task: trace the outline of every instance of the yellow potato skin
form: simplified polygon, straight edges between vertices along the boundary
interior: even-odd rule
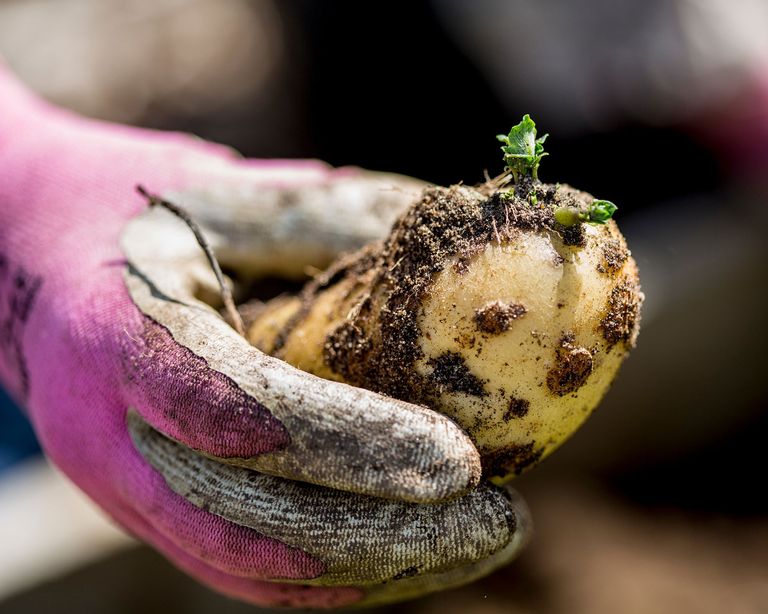
[[[326,336],[342,322],[353,304],[351,300],[344,300],[352,280],[346,280],[330,287],[318,296],[312,307],[281,341],[279,348],[275,347],[277,338],[286,327],[302,311],[302,302],[297,296],[273,306],[268,302],[268,309],[255,320],[246,333],[249,342],[266,353],[277,356],[297,368],[330,380],[343,381],[342,377],[329,368],[324,362],[323,351]]]
[[[580,426],[603,397],[635,339],[641,298],[636,267],[614,222],[603,225],[583,224],[581,245],[566,245],[562,234],[549,228],[508,228],[509,232],[499,233],[494,220],[493,238],[470,255],[458,253],[444,261],[421,296],[416,310],[418,357],[409,368],[430,390],[428,397],[415,390],[409,401],[421,402],[454,418],[468,433],[478,447],[486,476],[497,483],[505,482],[548,455]],[[330,365],[326,350],[335,332],[352,321],[372,348],[386,343],[380,323],[393,291],[391,277],[359,270],[319,289],[309,300],[292,299],[270,308],[251,326],[248,336],[254,345],[304,370],[328,379],[376,388],[364,379],[352,381]],[[367,303],[368,316],[362,319],[357,312]],[[383,262],[390,270],[399,263]]]
[[[270,301],[249,326],[247,330],[247,337],[249,342],[267,354],[273,354],[280,335],[301,305],[300,298],[293,296],[280,296]],[[309,371],[311,369],[303,369]]]

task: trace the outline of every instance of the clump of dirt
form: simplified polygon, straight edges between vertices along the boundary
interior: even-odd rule
[[[481,397],[487,394],[482,381],[472,374],[466,364],[462,355],[454,352],[445,352],[435,359],[430,360],[428,364],[434,369],[429,377],[440,393],[445,392],[460,392],[474,396]]]
[[[629,252],[624,243],[620,238],[613,238],[605,241],[602,247],[602,260],[598,265],[598,271],[602,273],[607,273],[612,274],[620,270],[629,257]]]
[[[479,309],[475,313],[475,322],[478,329],[482,332],[495,335],[508,331],[513,321],[519,319],[527,313],[526,307],[520,303],[505,303],[498,300],[490,302]]]
[[[327,336],[324,348],[324,361],[332,370],[341,375],[348,381],[358,381],[361,377],[365,377],[366,371],[359,372],[357,368],[364,364],[354,359],[354,357],[365,357],[371,353],[373,344],[371,339],[364,330],[360,328],[353,322],[347,320]]]
[[[586,243],[586,236],[584,232],[583,224],[577,224],[575,225],[564,228],[561,233],[564,245],[575,246],[583,247]]]
[[[483,466],[484,476],[489,478],[506,476],[510,474],[519,475],[528,467],[538,462],[543,453],[543,449],[536,449],[533,441],[527,444],[510,446],[490,452],[483,453],[484,461]]]
[[[513,397],[510,400],[508,407],[502,418],[506,421],[523,418],[527,415],[530,408],[530,402],[525,399]]]
[[[635,280],[625,280],[616,286],[612,291],[608,301],[607,312],[600,325],[603,336],[608,343],[610,348],[622,341],[629,349],[634,346],[639,326],[639,311],[643,296]]]
[[[586,381],[592,371],[593,361],[590,351],[586,348],[575,345],[575,340],[573,334],[566,334],[561,339],[555,350],[555,359],[554,364],[547,374],[547,384],[550,391],[558,396],[563,396],[577,391]]]

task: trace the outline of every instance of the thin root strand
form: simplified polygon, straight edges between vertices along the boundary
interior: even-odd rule
[[[136,191],[146,199],[150,207],[161,206],[182,220],[191,230],[204,253],[213,271],[218,283],[222,300],[229,318],[238,334],[245,337],[245,328],[241,317],[235,306],[231,291],[225,280],[224,276],[210,244],[197,223],[186,210],[175,204],[147,191],[142,185],[136,185]]]

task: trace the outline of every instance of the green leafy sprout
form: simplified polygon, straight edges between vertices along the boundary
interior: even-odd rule
[[[510,172],[514,179],[515,183],[519,183],[521,178],[530,177],[534,180],[538,180],[537,171],[542,158],[547,154],[544,150],[543,144],[549,134],[536,138],[536,125],[527,113],[522,119],[520,123],[512,127],[508,135],[499,134],[496,139],[503,143],[501,149],[504,154],[505,172]]]
[[[525,177],[538,181],[538,168],[543,157],[547,155],[543,145],[549,134],[537,138],[536,124],[527,113],[518,124],[512,127],[507,135],[499,134],[496,139],[502,143],[501,149],[504,155],[505,169],[505,176],[510,173],[517,185]],[[603,224],[610,220],[617,209],[616,205],[606,200],[595,199],[585,210],[575,207],[561,207],[554,211],[554,215],[557,222],[564,226],[573,226],[580,223]],[[534,207],[538,201],[535,191],[531,190],[529,197],[529,201]]]
[[[589,206],[586,211],[573,207],[560,207],[554,212],[554,216],[557,222],[566,227],[575,225],[579,223],[584,222],[595,224],[605,224],[613,215],[617,209],[616,205],[609,201],[596,199]]]

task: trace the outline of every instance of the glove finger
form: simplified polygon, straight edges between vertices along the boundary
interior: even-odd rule
[[[426,184],[410,177],[348,168],[331,171],[321,182],[292,185],[268,185],[229,180],[219,186],[214,178],[205,187],[163,193],[164,198],[183,207],[204,228],[220,262],[247,278],[267,275],[297,277],[304,276],[307,266],[324,267],[341,252],[354,250],[385,235],[399,213],[417,197]]]
[[[509,552],[517,552],[523,545],[528,528],[527,513],[521,500],[510,497],[507,491],[491,486],[482,486],[460,499],[448,503],[421,505],[390,501],[290,481],[218,463],[164,437],[131,412],[128,419],[130,433],[141,455],[161,473],[170,488],[195,505],[292,546],[299,548],[325,564],[324,574],[306,583],[318,585],[372,585],[404,578],[442,573],[474,564],[502,551],[501,560],[507,560]],[[414,591],[420,585],[414,581]]]
[[[200,279],[209,274],[199,258],[189,259],[191,233],[166,233],[164,241],[147,240],[159,226],[151,222],[163,211],[153,211],[130,222],[123,240],[129,264],[124,277],[132,301],[145,316],[123,341],[127,396],[136,408],[155,428],[200,452],[283,477],[371,495],[417,502],[434,502],[457,496],[476,486],[480,477],[480,457],[468,436],[446,416],[358,388],[317,378],[260,352],[235,333],[213,308],[196,299]]]

